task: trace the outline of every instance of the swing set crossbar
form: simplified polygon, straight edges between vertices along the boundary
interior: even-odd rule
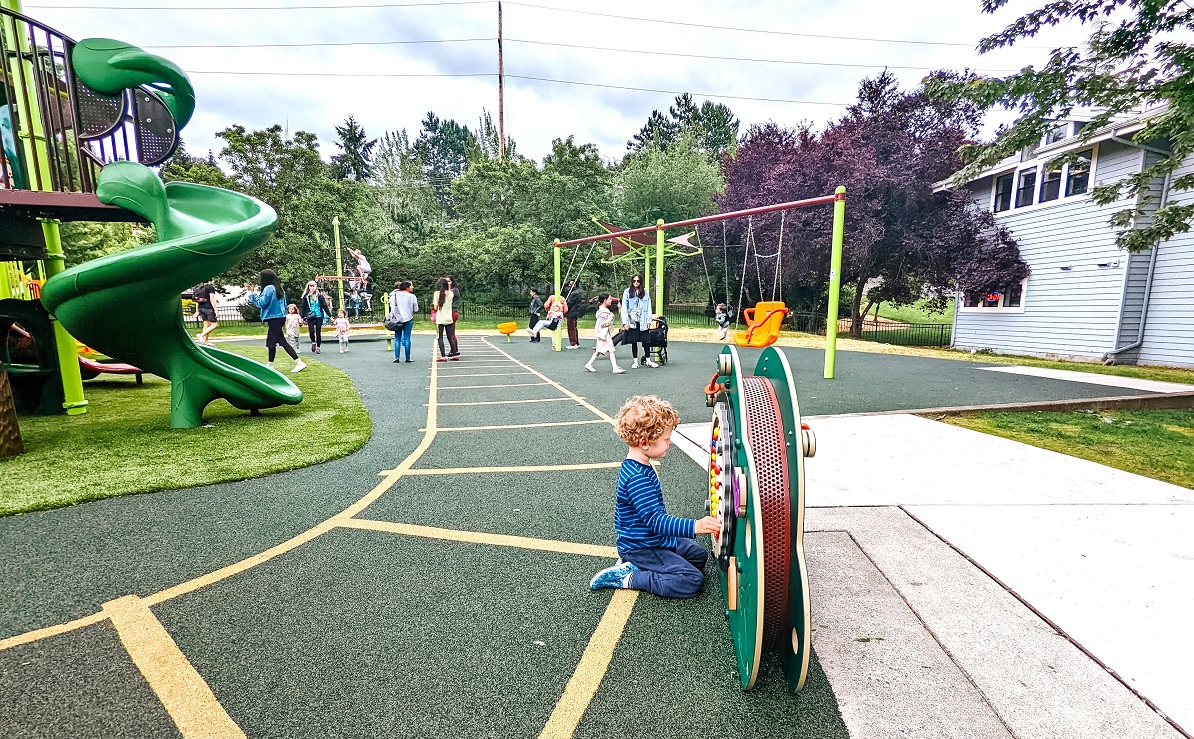
[[[845,199],[845,193],[825,196],[711,215],[670,223],[662,224],[558,242],[553,245],[557,248],[650,233],[660,230],[680,228],[707,223],[727,220],[732,218],[750,216],[791,209],[829,204]]]

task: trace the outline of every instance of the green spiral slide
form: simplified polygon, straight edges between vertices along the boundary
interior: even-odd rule
[[[278,216],[267,204],[243,194],[207,186],[177,182],[164,184],[153,171],[139,164],[121,161],[108,164],[100,174],[96,193],[101,201],[131,210],[153,223],[160,241],[77,265],[47,280],[40,295],[45,306],[74,337],[114,359],[131,364],[172,381],[172,422],[174,429],[201,426],[204,407],[217,398],[225,398],[236,408],[252,410],[302,402],[302,393],[283,373],[236,354],[195,344],[183,322],[180,292],[234,266],[272,235]]]

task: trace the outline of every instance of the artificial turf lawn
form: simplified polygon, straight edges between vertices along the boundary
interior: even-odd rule
[[[948,423],[999,436],[1189,488],[1194,488],[1194,410],[1112,410],[1067,412],[987,413],[946,418]]]
[[[307,358],[308,369],[290,376],[305,394],[302,404],[265,410],[256,418],[218,399],[204,411],[205,427],[182,430],[170,429],[170,383],[146,374],[144,386],[136,387],[130,379],[92,381],[84,385],[89,404],[87,415],[20,418],[26,454],[0,462],[0,515],[47,509],[116,496],[245,479],[315,464],[347,455],[363,446],[372,432],[371,418],[347,375],[335,367]],[[222,347],[264,362],[267,353],[261,347],[232,347],[226,344]],[[278,366],[285,372],[291,363],[283,357]]]

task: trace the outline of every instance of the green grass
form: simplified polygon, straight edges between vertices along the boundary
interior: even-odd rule
[[[947,418],[945,422],[1040,447],[1188,488],[1194,488],[1194,409],[1175,410],[1118,410],[1062,412],[1000,413],[985,413]]]
[[[916,323],[953,324],[955,301],[951,299],[948,302],[944,313],[931,313],[926,310],[924,301],[911,305],[895,307],[888,303],[882,303],[879,307],[879,316],[886,319],[909,323]],[[869,316],[874,314],[873,307]]]
[[[306,396],[300,405],[265,410],[255,418],[219,399],[205,410],[206,427],[183,430],[170,429],[170,383],[147,374],[142,388],[127,380],[98,380],[84,384],[90,411],[82,416],[22,417],[20,423],[26,454],[0,462],[0,516],[58,507],[115,496],[239,480],[302,467],[345,456],[364,445],[372,433],[372,420],[347,375],[338,369],[308,358],[309,369],[291,376]],[[265,348],[223,346],[264,362]],[[311,433],[313,423],[320,432]]]

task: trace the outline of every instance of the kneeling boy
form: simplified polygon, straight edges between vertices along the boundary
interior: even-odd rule
[[[703,571],[708,555],[705,549],[694,540],[695,535],[720,532],[720,522],[709,515],[697,521],[668,514],[663,501],[661,485],[650,460],[663,459],[670,445],[672,432],[679,423],[679,415],[671,404],[655,396],[633,396],[625,402],[615,418],[617,432],[629,447],[627,457],[621,465],[616,487],[615,527],[620,561],[598,573],[591,581],[591,588],[625,588],[643,590],[668,598],[689,598],[699,593],[704,579]]]

